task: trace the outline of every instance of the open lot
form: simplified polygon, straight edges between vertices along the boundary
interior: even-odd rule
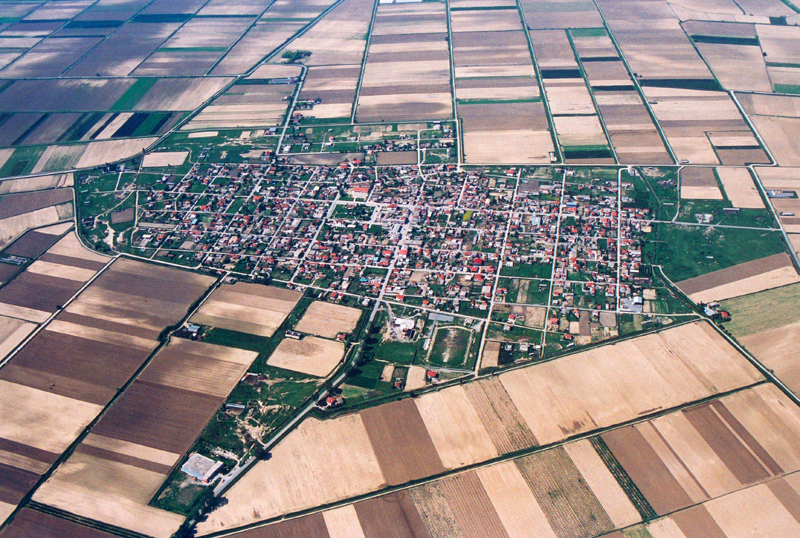
[[[321,301],[316,301],[311,304],[295,327],[295,330],[308,334],[318,335],[324,338],[334,338],[340,333],[351,334],[355,328],[362,314],[360,309],[338,305]]]
[[[312,336],[306,336],[300,340],[288,339],[283,339],[267,361],[268,365],[319,377],[327,377],[335,368],[344,356],[344,343],[333,341]]]

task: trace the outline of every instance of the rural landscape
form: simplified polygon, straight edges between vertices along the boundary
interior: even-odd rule
[[[0,0],[0,538],[790,538],[800,530],[800,0]]]

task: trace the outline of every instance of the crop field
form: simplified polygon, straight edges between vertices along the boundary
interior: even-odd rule
[[[798,453],[794,441],[800,433],[800,415],[779,390],[772,385],[761,385],[700,406],[694,407],[634,426],[624,428],[601,435],[602,440],[657,514],[661,515],[712,499],[717,499],[750,486],[798,471]]]
[[[355,116],[358,122],[405,121],[421,119],[446,119],[452,116],[452,98],[450,84],[450,65],[447,40],[447,16],[445,6],[437,2],[412,4],[382,4],[378,8],[374,23]]]
[[[687,167],[680,170],[680,197],[683,199],[697,199],[722,200],[723,196],[719,188],[714,170],[706,167]]]
[[[717,168],[716,172],[723,186],[726,195],[731,201],[734,207],[748,209],[763,209],[765,206],[757,188],[754,183],[752,177],[746,168]]]
[[[338,419],[326,421],[306,420],[274,449],[270,460],[260,462],[226,494],[231,503],[209,515],[209,519],[201,524],[203,533],[303,509],[339,499],[343,499],[380,488],[385,481],[360,415],[349,415]],[[339,465],[330,465],[331,458],[335,458]]]
[[[769,149],[771,154],[780,166],[800,166],[800,147],[797,142],[797,134],[800,127],[800,113],[798,109],[800,98],[782,95],[745,94],[740,96],[740,101],[755,127]]]
[[[0,289],[0,313],[34,322],[44,321],[80,289],[98,270],[102,269],[109,260],[82,248],[75,235],[72,233],[62,238],[24,272],[7,285]]]
[[[149,507],[149,502],[169,473],[172,467],[188,449],[256,357],[258,353],[178,339],[158,352],[142,373],[93,428],[90,436],[36,494],[40,501],[103,522],[157,536],[169,536],[183,520],[181,516]]]
[[[763,379],[749,363],[705,324],[691,324],[538,365],[502,374],[498,378],[446,389],[363,410],[357,414],[318,423],[310,418],[313,427],[348,428],[345,436],[356,437],[364,431],[370,444],[361,447],[368,461],[374,461],[381,477],[358,491],[374,491],[384,484],[399,484],[481,462],[505,453],[560,441],[577,434],[623,422],[659,410],[664,410],[719,393],[757,383]],[[277,446],[270,461],[257,464],[261,470],[249,473],[229,491],[230,504],[213,512],[201,528],[202,534],[281,514],[281,505],[268,500],[271,496],[255,498],[253,492],[263,490],[265,480],[279,480],[271,475],[267,478],[265,467],[282,466],[279,456],[301,442],[299,433],[293,432]],[[628,521],[632,513],[614,492],[600,497],[602,506],[608,506],[616,521]],[[339,498],[329,492],[317,491],[313,502],[324,504]],[[594,465],[589,457],[577,450],[580,466],[585,469]],[[611,484],[605,477],[586,471],[592,478],[589,484]],[[307,468],[325,466],[323,461],[302,464]],[[296,503],[282,506],[288,511],[303,509]],[[585,372],[603,372],[602,379]],[[610,403],[624,398],[624,407]],[[704,349],[702,354],[693,353],[694,349]],[[282,464],[295,465],[290,458]]]
[[[273,335],[276,329],[280,326],[302,297],[302,293],[281,288],[238,282],[231,286],[224,285],[216,289],[191,318],[193,323],[268,337]]]
[[[4,441],[1,463],[28,478],[17,480],[11,504],[16,503],[102,409],[139,368],[156,347],[158,334],[165,327],[178,321],[210,283],[211,279],[159,267],[147,267],[140,261],[118,260],[70,305],[33,338],[0,371],[3,399],[0,403],[5,418],[0,436]],[[15,292],[12,286],[2,287],[3,293],[20,293],[39,302],[34,307],[47,307],[46,302],[66,299],[107,264],[109,259],[85,250],[72,233],[65,236],[38,258],[14,283],[31,288],[26,292]],[[161,306],[161,311],[149,314],[142,304],[150,301],[145,294],[155,292],[172,302]],[[39,312],[34,318],[49,317],[48,312],[6,303],[3,308],[16,316]],[[105,300],[99,312],[91,306],[97,298],[115,293],[119,303],[128,307],[110,307]],[[141,281],[131,279],[131,275],[147,273]],[[164,281],[170,281],[171,292],[164,292]],[[19,280],[28,273],[37,278]],[[37,422],[37,428],[29,428],[31,419]],[[61,293],[62,299],[54,299],[54,293]]]
[[[486,25],[485,11],[464,9],[463,11],[451,11],[452,47],[454,60],[455,88],[459,113],[464,123],[464,152],[468,163],[548,163],[553,146],[526,37],[522,29],[522,21],[516,11],[497,10],[498,18],[494,25]]]
[[[796,344],[800,331],[800,311],[797,306],[800,286],[796,284],[724,301],[723,306],[731,312],[733,319],[725,327],[736,337],[739,342],[776,373],[781,380],[795,393],[800,392],[800,371],[797,366],[796,355]]]
[[[277,126],[281,123],[289,107],[287,99],[291,97],[296,87],[292,84],[283,84],[241,83],[234,86],[216,99],[182,128],[186,130],[196,130],[221,129]]]
[[[538,442],[543,445],[582,432],[630,419],[642,412],[663,409],[702,398],[718,392],[756,383],[761,377],[735,349],[723,341],[708,325],[691,323],[680,327],[565,358],[531,368],[516,370],[500,376],[501,382]],[[687,342],[693,342],[707,350],[702,357],[695,356]],[[605,372],[602,378],[579,373],[584,369]],[[624,396],[624,407],[610,404]],[[603,383],[603,391],[597,389],[597,382]],[[673,381],[678,378],[682,380],[679,384]]]

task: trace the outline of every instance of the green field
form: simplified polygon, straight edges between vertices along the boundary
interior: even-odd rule
[[[761,332],[770,329],[800,322],[800,284],[795,284],[723,301],[722,306],[732,314],[732,320],[724,325],[735,337],[741,337]]]
[[[676,282],[749,261],[786,251],[780,232],[743,229],[727,229],[667,224],[655,224],[652,233],[646,237],[643,249],[643,255],[645,263],[661,266],[669,279]]]

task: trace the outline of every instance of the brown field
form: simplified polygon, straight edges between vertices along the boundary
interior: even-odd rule
[[[312,66],[321,65],[360,65],[363,58],[366,42],[365,38],[369,28],[373,5],[372,0],[347,0],[333,10],[307,32],[294,42],[292,46],[300,50],[311,52],[311,56],[305,63]]]
[[[800,281],[800,277],[795,270],[790,257],[785,252],[744,263],[679,282],[675,284],[696,303],[718,301],[771,289]]]
[[[186,313],[189,305],[198,298],[214,280],[210,277],[172,268],[120,258],[106,271],[67,308],[67,312],[102,320],[112,321],[158,332],[181,319]]]
[[[719,189],[713,169],[709,168],[703,168],[694,167],[690,168],[682,168],[680,174],[680,195],[682,199],[704,199],[723,200],[723,195]]]
[[[114,538],[113,535],[38,511],[24,508],[15,516],[13,523],[0,530],[0,538],[29,538],[33,537],[44,538]],[[0,522],[4,519],[2,512],[0,512]]]
[[[192,317],[191,321],[199,324],[263,336],[272,336],[301,298],[303,293],[276,287],[238,282],[230,286],[224,285],[215,290]]]
[[[199,530],[203,534],[332,502],[375,490],[383,486],[384,478],[360,415],[356,414],[322,422],[308,418],[273,449],[271,459],[259,462],[224,495],[231,502],[210,514],[207,521],[200,523]],[[358,505],[356,509],[366,536],[370,537]],[[338,461],[337,465],[331,465],[330,461]]]
[[[74,233],[70,233],[62,238],[25,271],[0,290],[0,313],[36,322],[43,322],[61,305],[65,304],[109,259],[90,252],[82,247]],[[30,254],[40,250],[44,244],[53,240],[46,237],[50,234],[38,233],[30,239],[23,238],[19,250]]]
[[[585,431],[625,421],[640,415],[702,398],[723,391],[757,382],[761,376],[706,323],[692,323],[625,342],[589,351],[527,369],[521,369],[501,375],[500,380],[538,441],[545,444]],[[601,378],[584,372],[604,372]],[[706,350],[701,354],[695,353],[696,348]]]
[[[168,347],[162,349],[139,377],[139,381],[153,383],[225,398],[246,371],[258,354],[252,351],[247,351],[175,338]]]
[[[357,503],[355,507],[365,538],[428,538],[428,534],[408,491],[399,491],[399,492]]]
[[[489,435],[471,404],[463,387],[458,386],[427,394],[416,400],[417,407],[442,462],[446,468],[456,468],[487,460],[496,457],[498,453]]]
[[[410,493],[416,508],[429,534],[433,536],[445,536],[462,537],[463,535],[452,511],[439,486],[439,482],[434,482],[421,487],[411,489]]]
[[[315,301],[310,305],[301,319],[295,326],[295,330],[308,334],[312,334],[327,338],[334,338],[340,333],[350,334],[355,328],[362,314],[360,309],[348,307],[320,301]]]
[[[537,444],[535,437],[527,426],[502,385],[497,378],[494,377],[463,385],[465,392],[496,448],[498,453],[507,453],[532,447]]]
[[[800,367],[797,363],[796,356],[796,344],[800,335],[800,322],[787,325],[780,326],[747,336],[738,336],[739,342],[764,363],[768,367],[775,371],[776,375],[795,393],[800,393]]]
[[[445,471],[434,444],[418,409],[409,398],[400,401],[361,411],[359,414],[371,442],[373,450],[387,484],[397,485]],[[402,424],[403,428],[398,428],[397,424]]]
[[[344,356],[344,343],[319,338],[312,336],[307,336],[300,340],[288,339],[283,339],[267,361],[267,365],[320,377],[327,377],[337,366]]]
[[[142,167],[166,167],[179,166],[184,163],[189,153],[188,151],[179,151],[175,152],[159,152],[146,154],[142,162]]]

